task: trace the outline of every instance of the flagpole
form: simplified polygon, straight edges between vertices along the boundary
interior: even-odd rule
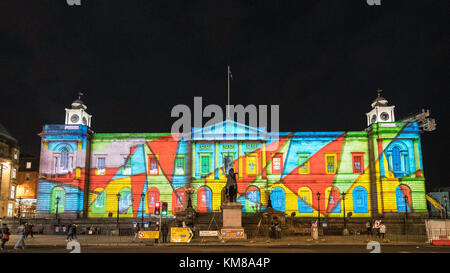
[[[227,115],[227,119],[229,119],[229,113],[230,97],[230,65],[228,65],[228,71],[227,75],[228,81],[228,103],[226,109]]]

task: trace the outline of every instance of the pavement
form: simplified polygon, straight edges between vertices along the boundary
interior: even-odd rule
[[[251,239],[241,240],[221,240],[209,238],[205,239],[192,239],[190,243],[163,243],[159,244],[155,243],[153,239],[138,239],[133,243],[133,236],[116,236],[94,235],[78,235],[77,240],[81,246],[109,247],[118,246],[125,247],[129,246],[136,247],[142,247],[155,245],[168,247],[173,246],[239,246],[294,246],[327,245],[362,245],[366,246],[369,241],[377,241],[382,245],[429,245],[424,236],[405,236],[397,235],[384,240],[373,237],[369,240],[368,235],[350,236],[322,236],[317,240],[313,240],[311,236],[290,236],[279,239],[273,239],[269,240],[265,237],[259,237]],[[67,246],[66,235],[35,235],[33,239],[29,237],[24,241],[26,246],[42,247],[63,246]],[[9,241],[6,245],[14,245],[18,239],[18,235],[11,235]]]

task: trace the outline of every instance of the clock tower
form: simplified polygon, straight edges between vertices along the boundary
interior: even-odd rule
[[[390,106],[388,105],[388,101],[380,95],[380,94],[382,90],[378,88],[377,93],[378,91],[378,97],[374,100],[372,104],[371,103],[372,110],[367,113],[366,112],[367,120],[367,126],[369,126],[374,123],[383,122],[395,122],[394,110],[395,106]]]
[[[92,116],[86,112],[87,106],[81,100],[81,96],[84,94],[80,92],[77,100],[76,100],[71,104],[72,108],[70,109],[65,109],[66,111],[65,125],[84,125],[90,127],[91,127],[91,118]]]

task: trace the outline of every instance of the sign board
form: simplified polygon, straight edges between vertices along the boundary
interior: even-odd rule
[[[132,227],[135,228],[136,228],[137,224],[138,223],[139,223],[140,226],[141,224],[141,228],[149,228],[150,224],[150,222],[143,222],[144,226],[142,226],[142,222],[138,222],[133,222]]]
[[[205,231],[200,231],[200,236],[202,237],[206,237],[210,236],[214,237],[215,236],[217,237],[219,235],[217,230],[203,230]]]
[[[193,236],[193,234],[190,228],[186,227],[171,227],[170,232],[170,242],[176,242],[189,243]]]
[[[221,229],[221,237],[224,239],[244,239],[245,237],[244,230],[243,228],[239,229],[240,228],[235,229],[231,228],[227,228],[225,229]]]
[[[139,231],[138,237],[140,238],[138,239],[159,239],[159,231]]]

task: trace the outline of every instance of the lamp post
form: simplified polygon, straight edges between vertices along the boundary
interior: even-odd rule
[[[317,192],[318,208],[318,227],[320,227],[320,192]]]
[[[343,204],[344,220],[344,227],[343,234],[346,235],[348,234],[346,221],[346,217],[345,202],[345,197],[346,193],[344,192],[343,191],[341,195],[342,195]]]
[[[405,235],[407,232],[407,219],[408,203],[408,197],[405,193],[404,197],[405,203],[405,220],[404,218],[405,224],[404,226],[405,230]]]
[[[19,225],[21,225],[21,207],[22,197],[17,198],[19,199],[18,213]]]
[[[58,226],[60,225],[60,221],[59,217],[58,212],[60,197],[58,197],[60,196],[56,197],[56,217]]]
[[[118,204],[117,211],[117,228],[119,228],[119,217],[120,209],[119,211],[120,205],[120,200],[121,196],[119,192],[117,195]]]
[[[447,195],[444,195],[443,200],[444,198],[445,210],[445,218],[443,219],[447,219],[448,212],[447,211],[447,205],[448,199]]]
[[[145,194],[143,193],[142,192],[141,197],[142,208],[141,219],[141,226],[142,224],[141,228],[143,228],[144,222],[144,208]]]

